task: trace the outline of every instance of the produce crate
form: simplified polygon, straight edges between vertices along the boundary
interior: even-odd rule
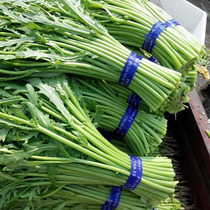
[[[189,94],[190,101],[188,109],[183,112],[179,113],[176,117],[172,116],[168,116],[170,124],[169,125],[169,131],[173,132],[173,137],[178,141],[181,150],[182,156],[180,160],[182,163],[182,168],[184,172],[186,177],[189,181],[189,185],[192,190],[192,193],[195,197],[195,207],[198,209],[210,209],[210,143],[210,139],[205,131],[210,129],[210,125],[208,122],[208,118],[201,101],[199,96],[196,90]],[[183,0],[162,0],[158,1],[152,1],[162,7],[166,11],[175,19],[203,43],[205,42],[206,27],[207,19],[207,14],[187,1]]]

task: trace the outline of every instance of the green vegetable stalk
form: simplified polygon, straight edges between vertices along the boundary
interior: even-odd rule
[[[99,210],[109,196],[111,187],[107,186],[96,186],[74,185],[63,185],[59,187],[50,185],[52,186],[41,186],[39,191],[37,187],[31,187],[31,189],[27,189],[21,188],[18,190],[25,190],[32,199],[31,200],[27,199],[27,194],[25,193],[26,198],[17,198],[10,202],[7,206],[1,209],[12,209],[20,210],[27,207],[30,209],[32,208],[37,210],[42,209],[53,209],[57,208],[64,209],[81,209],[79,210],[95,209]],[[116,210],[151,210],[151,206],[142,199],[131,192],[123,190],[121,195],[119,204]],[[170,198],[163,202],[157,207],[154,209],[165,209],[172,208],[175,210],[180,210],[181,206],[180,202],[176,199]],[[31,192],[33,188],[34,192]],[[24,197],[22,193],[22,197]],[[21,192],[18,193],[21,194]]]
[[[95,20],[89,16],[85,3],[80,1],[72,0],[68,0],[52,1],[48,0],[44,1],[40,0],[36,1],[32,0],[10,0],[1,2],[0,9],[1,29],[0,33],[1,37],[0,44],[0,81],[5,81],[23,78],[38,72],[68,73],[102,79],[113,82],[118,83],[122,71],[126,61],[131,52],[108,34],[107,30]],[[145,59],[142,59],[135,75],[129,86],[130,89],[136,92],[142,98],[152,111],[155,111],[161,107],[165,110],[170,100],[176,100],[177,95],[170,96],[178,85],[182,74],[153,63]]]
[[[87,80],[74,78],[77,82],[81,89],[81,93],[85,100],[86,105],[88,110],[91,111],[89,114],[94,121],[94,123],[98,124],[99,128],[105,131],[111,132],[115,131],[118,127],[128,107],[126,101],[121,100],[118,96],[104,81],[98,80]],[[167,128],[167,121],[162,117],[155,115],[139,110],[137,115],[134,120],[134,121],[125,136],[123,137],[135,155],[140,156],[147,155],[153,152],[158,146],[162,141],[161,139],[165,136]]]
[[[98,204],[96,200],[93,203],[94,198],[100,198],[99,204],[103,204],[108,196],[109,191],[111,185],[119,185],[124,182],[126,177],[121,174],[105,169],[106,166],[102,164],[98,164],[93,161],[84,160],[72,157],[68,158],[54,157],[46,156],[53,152],[54,155],[59,148],[54,144],[42,144],[39,142],[34,143],[34,138],[33,140],[33,144],[24,146],[26,150],[8,149],[12,145],[5,145],[0,151],[2,154],[0,161],[1,168],[3,165],[3,172],[0,173],[0,183],[2,187],[0,191],[0,203],[1,209],[11,208],[20,204],[25,207],[32,204],[39,204],[39,206],[42,199],[46,199],[46,205],[56,204],[63,199],[69,204],[83,203],[87,202],[93,204]],[[129,191],[123,191],[122,198],[120,206],[130,209],[137,208],[135,209],[150,207],[153,203],[138,196]],[[166,174],[166,171],[163,173],[164,166],[160,167],[153,167],[162,171],[160,173]],[[94,190],[93,195],[88,198],[89,192]],[[150,158],[150,163],[159,158]],[[56,200],[54,204],[50,202],[51,199]],[[101,195],[101,188],[106,191]],[[106,184],[107,188],[97,185],[103,185]],[[78,153],[74,153],[73,156],[78,156]],[[3,163],[3,158],[8,160]],[[41,155],[45,153],[45,158]],[[148,168],[153,168],[151,164]],[[78,196],[74,196],[76,192]],[[167,173],[170,173],[168,168]],[[81,184],[86,186],[84,188]],[[72,186],[73,183],[76,186]],[[83,195],[78,195],[78,193]],[[136,202],[131,202],[132,200]]]
[[[58,146],[69,162],[69,152],[64,148],[70,148],[79,152],[93,159],[94,162],[88,163],[86,167],[91,165],[99,170],[98,177],[103,176],[102,169],[111,173],[110,178],[113,184],[113,176],[119,174],[124,178],[118,180],[118,187],[124,184],[130,174],[131,165],[129,156],[125,153],[119,150],[106,140],[97,130],[85,112],[86,108],[82,98],[78,101],[77,97],[81,97],[74,85],[75,84],[63,76],[57,78],[42,80],[36,78],[28,80],[28,84],[5,83],[0,83],[1,88],[0,119],[0,124],[7,137],[8,129],[12,129],[11,132],[13,136],[9,135],[13,143],[15,135],[18,141],[21,135],[26,136],[33,136],[42,135],[48,140],[49,138],[58,144]],[[143,177],[141,182],[133,192],[151,202],[158,203],[166,198],[174,192],[174,188],[176,184],[173,179],[175,175],[172,168],[171,160],[166,158],[143,157]],[[78,172],[85,175],[88,173],[87,167]],[[22,144],[19,140],[17,145]],[[108,179],[106,177],[104,181]],[[114,182],[115,186],[117,182]]]
[[[145,35],[148,34],[154,24],[158,21],[164,23],[173,18],[157,6],[148,1],[136,0],[88,0],[92,15],[102,22],[106,27],[111,35],[112,35],[119,41],[124,44],[131,46],[142,48],[145,39]],[[165,66],[169,68],[181,71],[185,76],[187,71],[189,71],[188,67],[194,64],[204,53],[204,46],[194,37],[181,26],[179,25],[174,28],[169,27],[160,34],[152,51],[152,55],[153,55],[157,58],[161,65]]]
[[[0,176],[0,205],[1,209],[22,209],[27,207],[31,209],[39,209],[44,208],[49,209],[61,207],[64,209],[68,208],[93,209],[100,209],[101,206],[109,196],[111,185],[123,183],[124,176],[99,167],[94,167],[95,163],[80,153],[68,147],[64,148],[72,156],[69,158],[64,158],[64,153],[53,140],[43,135],[35,133],[27,136],[24,132],[18,131],[18,135],[10,129],[1,129],[2,145],[0,152],[0,165],[1,169]],[[131,192],[123,190],[119,205],[117,209],[151,209],[152,204]],[[166,209],[168,208],[181,209],[181,204],[173,195],[154,209]],[[111,141],[117,144],[121,143],[121,147],[123,151],[127,150],[127,146],[121,142]],[[167,144],[162,147],[167,149]],[[163,167],[158,169],[162,171]],[[18,143],[23,142],[22,145]],[[105,184],[108,186],[101,186]]]
[[[180,86],[176,89],[173,92],[171,97],[174,95],[179,95],[179,97],[175,100],[171,101],[167,106],[167,109],[169,113],[174,114],[185,109],[186,107],[186,103],[190,102],[189,101],[188,95],[189,91],[189,86],[185,83],[180,83]],[[124,87],[121,87],[119,84],[107,82],[108,87],[112,89],[115,94],[125,102],[127,102],[129,97],[131,97],[133,94],[134,93],[130,90]],[[147,112],[151,112],[150,108],[147,105],[142,99],[141,102],[139,106],[139,109],[144,111]],[[160,108],[155,112],[152,113],[160,116],[161,116],[165,113],[164,110],[164,109]],[[191,80],[193,76],[190,78],[190,73],[188,79],[189,80]]]

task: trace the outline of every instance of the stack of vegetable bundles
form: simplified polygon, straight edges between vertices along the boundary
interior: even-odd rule
[[[186,96],[193,84],[195,76],[193,66],[203,53],[203,48],[197,40],[174,21],[166,23],[170,18],[167,14],[147,1],[122,0],[85,1],[79,0],[0,0],[0,164],[0,209],[78,209],[117,209],[128,210],[163,208],[180,209],[180,204],[173,196],[177,183],[171,159],[153,154],[161,143],[167,129],[167,122],[163,115],[166,112],[175,113],[183,109],[187,100]],[[123,147],[116,147],[99,132],[97,128],[114,133],[125,140],[130,149]],[[152,42],[154,47],[151,51],[144,48],[150,46]],[[140,51],[131,47],[141,48],[142,55],[134,53]],[[159,60],[159,65],[152,54]],[[156,36],[155,40],[147,38]]]

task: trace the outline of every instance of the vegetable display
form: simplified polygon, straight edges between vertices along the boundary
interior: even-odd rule
[[[45,71],[46,72],[61,72],[87,76],[106,80],[114,82],[118,82],[122,71],[126,61],[131,52],[110,36],[104,27],[85,13],[80,1],[74,4],[74,0],[62,0],[57,2],[51,1],[37,1],[12,0],[4,2],[0,5],[1,13],[1,19],[5,20],[2,24],[1,33],[2,39],[0,43],[0,50],[2,54],[0,67],[1,80],[16,79],[27,76],[35,72]],[[162,106],[166,107],[170,100],[176,100],[177,95],[169,98],[171,94],[178,85],[181,77],[180,73],[176,72],[146,60],[142,59],[132,80],[128,86],[142,98],[152,111],[155,111]]]
[[[164,113],[175,114],[185,109],[189,91],[193,89],[197,75],[196,64],[205,54],[204,46],[164,11],[147,0],[0,0],[0,209],[5,210],[114,210],[161,210],[168,209],[179,210],[190,205],[189,198],[176,156],[176,142],[167,137],[167,122]]]

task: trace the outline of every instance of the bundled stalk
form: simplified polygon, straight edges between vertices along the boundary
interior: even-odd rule
[[[136,2],[137,2],[147,9],[154,17],[156,17],[164,23],[172,19],[172,17],[162,9],[156,5],[151,2],[147,0],[136,0]],[[194,62],[194,66],[193,63],[190,65],[185,67],[185,69],[187,73],[185,77],[183,79],[188,86],[193,90],[194,88],[197,77],[197,70],[196,66],[197,62],[200,62],[200,59],[201,61],[204,55],[205,57],[206,53],[203,48],[202,51],[199,56],[198,60]],[[175,30],[182,34],[182,35],[185,39],[194,40],[194,42],[198,43],[198,40],[190,33],[183,27],[178,27],[180,28],[175,28]]]
[[[40,208],[52,209],[60,206],[61,209],[75,207],[79,204],[87,204],[79,209],[88,209],[93,205],[97,205],[96,209],[100,209],[99,205],[102,206],[106,201],[112,188],[111,186],[102,186],[105,184],[112,185],[111,176],[114,180],[118,180],[118,176],[114,175],[116,173],[109,173],[112,171],[96,169],[98,167],[88,166],[82,166],[82,162],[76,164],[76,158],[71,158],[47,157],[46,153],[49,155],[53,151],[56,155],[57,146],[52,144],[42,144],[36,141],[36,145],[30,146],[34,153],[38,153],[39,156],[32,155],[32,151],[10,150],[6,149],[6,147],[1,148],[1,153],[4,148],[3,157],[10,157],[10,160],[4,168],[4,172],[0,174],[0,182],[1,186],[0,195],[0,205],[1,209],[23,209],[28,207],[30,209],[42,209]],[[129,191],[124,190],[120,187],[115,187],[121,191],[118,207],[118,209],[151,209],[151,204],[135,194]],[[0,158],[1,166],[6,164]],[[92,204],[89,207],[84,207],[88,204]],[[45,151],[45,157],[41,156]],[[86,161],[87,164],[92,162]],[[105,174],[101,174],[101,172],[105,172]],[[25,159],[22,158],[25,154]],[[83,173],[85,169],[87,172]],[[17,160],[13,159],[14,156]],[[20,154],[22,151],[22,157]],[[100,186],[95,184],[101,184]],[[38,161],[33,161],[37,159]],[[120,182],[119,180],[116,184]]]
[[[87,108],[90,112],[89,114],[95,123],[104,131],[112,132],[116,131],[118,135],[122,136],[131,149],[133,153],[138,156],[148,155],[158,148],[158,147],[162,141],[161,139],[165,136],[167,128],[167,121],[162,117],[142,111],[143,110],[136,111],[136,107],[128,106],[127,102],[120,99],[117,95],[104,81],[98,80],[91,80],[77,79],[76,77],[77,85],[77,89],[81,88],[81,93],[85,100]],[[118,129],[121,122],[125,120],[124,114],[128,112],[129,108],[135,112],[136,114],[132,123],[124,128],[122,129]]]
[[[0,67],[1,81],[6,81],[25,77],[35,72],[62,72],[86,76],[103,79],[114,82],[119,82],[123,69],[128,58],[132,52],[126,48],[109,35],[105,28],[87,14],[84,10],[84,4],[77,0],[44,1],[40,0],[36,1],[32,0],[14,0],[6,1],[2,0],[0,7],[0,19],[2,20],[0,49],[1,55],[0,57],[1,61]],[[180,73],[171,70],[160,66],[142,58],[138,67],[132,80],[129,84],[124,84],[137,93],[154,112],[161,107],[167,105],[171,99],[167,100],[170,95],[177,86],[181,77]]]
[[[78,101],[74,88],[74,84],[64,76],[52,79],[42,80],[36,78],[29,80],[29,83],[20,86],[14,83],[10,84],[0,83],[1,88],[0,117],[0,122],[2,129],[6,129],[6,134],[12,129],[11,133],[19,140],[21,135],[29,137],[43,134],[46,139],[50,138],[57,143],[63,154],[69,158],[69,152],[66,151],[65,147],[73,149],[80,152],[86,156],[93,158],[95,162],[88,163],[85,167],[92,164],[98,172],[98,177],[104,176],[105,172],[101,172],[101,170],[107,170],[110,174],[111,185],[115,185],[120,186],[126,183],[126,180],[130,177],[130,173],[133,161],[127,154],[119,150],[106,140],[97,130],[85,112],[86,109],[82,100]],[[176,184],[173,180],[175,175],[172,167],[171,160],[164,158],[156,158],[144,157],[142,160],[144,169],[139,171],[142,175],[141,183],[136,186],[133,192],[152,203],[158,203],[166,198],[173,193]],[[84,175],[88,174],[88,168],[84,168],[79,173]],[[104,184],[108,179],[108,175],[107,178],[102,179]],[[115,183],[113,177],[118,177]]]
[[[63,204],[63,207],[80,203],[86,204],[88,203],[93,205],[98,204],[104,204],[110,192],[110,187],[100,186],[95,186],[95,184],[103,183],[109,185],[117,184],[122,182],[123,177],[116,174],[110,171],[91,166],[92,161],[78,160],[78,164],[76,158],[61,158],[57,157],[41,156],[43,152],[49,154],[54,150],[56,155],[57,146],[52,144],[43,144],[36,142],[36,145],[27,145],[28,151],[18,150],[10,150],[6,147],[1,148],[1,153],[3,153],[0,160],[1,162],[1,167],[6,165],[0,175],[0,182],[1,186],[0,195],[0,203],[1,209],[18,209],[17,206],[25,207],[29,207],[37,209],[44,205],[48,206],[48,210],[51,205],[59,205]],[[129,191],[123,190],[119,204],[119,209],[151,209],[152,204]],[[82,184],[88,184],[85,186],[79,186]],[[2,160],[7,158],[7,162]],[[85,161],[87,165],[82,165]],[[37,153],[40,155],[31,155]],[[39,161],[31,161],[34,159]],[[78,184],[73,186],[72,184]]]
[[[134,101],[134,103],[138,103],[140,104],[136,107],[146,112],[151,112],[150,108],[147,105],[141,98],[132,91],[124,87],[121,87],[119,84],[113,83],[108,82],[107,84],[109,89],[111,89],[116,96],[125,102],[129,103],[128,102],[133,99]],[[186,107],[186,105],[185,104],[189,102],[188,93],[189,89],[185,83],[181,83],[183,84],[179,87],[179,89],[174,90],[173,94],[172,95],[178,94],[180,95],[179,100],[175,100],[174,102],[170,104],[170,107],[168,110],[169,113],[174,114],[185,109]],[[152,113],[161,116],[163,116],[164,112],[164,110],[160,109]],[[189,80],[192,79],[189,74]],[[194,74],[197,74],[195,71]]]
[[[191,189],[190,189],[183,173],[181,164],[179,160],[180,160],[181,155],[179,146],[177,141],[171,137],[169,133],[168,133],[161,144],[158,149],[153,152],[152,156],[155,157],[165,157],[165,156],[170,158],[173,162],[173,167],[175,171],[176,175],[175,179],[179,181],[174,194],[172,198],[168,198],[166,201],[162,201],[161,203],[162,204],[157,207],[154,208],[157,209],[194,209],[195,199],[191,193]],[[121,139],[110,139],[110,142],[122,151],[126,152],[128,154],[133,154],[126,143],[126,142]]]
[[[189,91],[194,89],[195,84],[197,77],[197,70],[196,65],[193,65],[191,70],[184,76],[182,78],[177,87],[169,97],[171,99],[165,101],[164,105],[161,106],[155,113],[160,115],[164,114],[166,110],[171,114],[175,114],[181,111],[185,110],[187,102],[188,103],[189,103],[189,99],[188,97]],[[152,56],[148,53],[140,49],[134,47],[130,47],[131,50],[142,57],[146,58],[151,61],[155,63],[158,63],[157,59],[153,56]],[[131,94],[125,97],[131,97],[132,93],[132,91],[117,84],[118,83],[113,83],[114,84],[112,85],[117,87],[112,87],[117,90],[117,94],[122,92],[124,94],[128,92]],[[143,105],[143,110],[148,111],[146,112],[151,112],[151,111],[144,101],[142,101]]]
[[[64,209],[81,210],[90,209],[88,210],[94,209],[99,210],[109,196],[111,188],[104,186],[91,186],[67,185],[61,187],[57,189],[51,185],[52,190],[47,186],[48,190],[47,190],[42,187],[42,192],[39,194],[37,193],[36,197],[30,202],[25,199],[18,199],[12,202],[3,209],[10,209],[15,210],[23,209],[27,207],[32,208],[37,210],[42,209],[53,209],[57,208]],[[117,209],[122,210],[127,210],[125,209],[134,210],[151,210],[151,207],[148,207],[147,203],[143,203],[140,198],[131,192],[127,191],[122,191],[120,201]],[[43,199],[41,193],[45,194],[43,193],[48,192],[49,194],[48,198]]]
[[[34,209],[38,210],[43,209],[52,209],[59,208],[63,210],[65,209],[80,210],[92,210],[94,209],[99,210],[103,206],[106,201],[106,198],[109,198],[109,194],[111,190],[111,187],[103,186],[90,186],[80,185],[82,186],[74,185],[64,185],[58,188],[54,186],[47,186],[41,187],[40,191],[37,190],[32,200],[27,200],[26,198],[22,199],[15,199],[5,207],[1,209],[21,210],[27,207],[30,209]],[[142,199],[131,192],[122,190],[119,203],[117,207],[118,210],[151,210],[151,206],[144,202]],[[181,206],[180,202],[176,199],[170,198],[163,202],[157,207],[155,209],[159,210],[160,209],[169,209],[180,210]],[[24,190],[20,188],[19,190]],[[45,194],[48,193],[48,195]]]
[[[168,15],[168,14],[155,5],[148,1],[136,0],[122,0],[124,1],[116,0],[88,0],[92,15],[103,22],[110,34],[114,36],[119,41],[124,44],[136,47],[142,48],[145,40],[145,36],[150,32],[155,23],[159,22],[165,23],[173,18]],[[197,60],[201,58],[204,53],[204,47],[197,39],[181,26],[176,23],[165,29],[158,37],[154,47],[150,53],[156,57],[160,63],[160,64],[169,68],[181,71],[185,75],[189,71],[188,67],[193,65]]]
[[[101,209],[101,207],[109,197],[111,185],[121,183],[119,179],[123,179],[123,176],[106,170],[95,167],[96,163],[84,159],[85,157],[80,153],[69,148],[65,148],[71,156],[71,158],[62,158],[63,152],[51,139],[39,134],[38,136],[22,135],[17,136],[14,132],[9,131],[5,137],[4,142],[0,150],[0,164],[1,168],[0,179],[1,190],[0,191],[0,205],[1,209],[19,209],[28,208],[37,210],[43,208],[50,209],[58,207],[64,209],[69,208],[92,209]],[[118,209],[151,209],[152,204],[129,191],[123,190],[119,200]],[[172,196],[154,209],[165,209],[170,208],[177,209],[181,209],[181,203]],[[19,141],[27,142],[20,146]],[[127,147],[124,144],[123,151]],[[13,143],[10,142],[12,138]],[[101,186],[104,184],[108,186]],[[53,154],[55,156],[49,156]],[[18,133],[21,134],[20,130]]]

